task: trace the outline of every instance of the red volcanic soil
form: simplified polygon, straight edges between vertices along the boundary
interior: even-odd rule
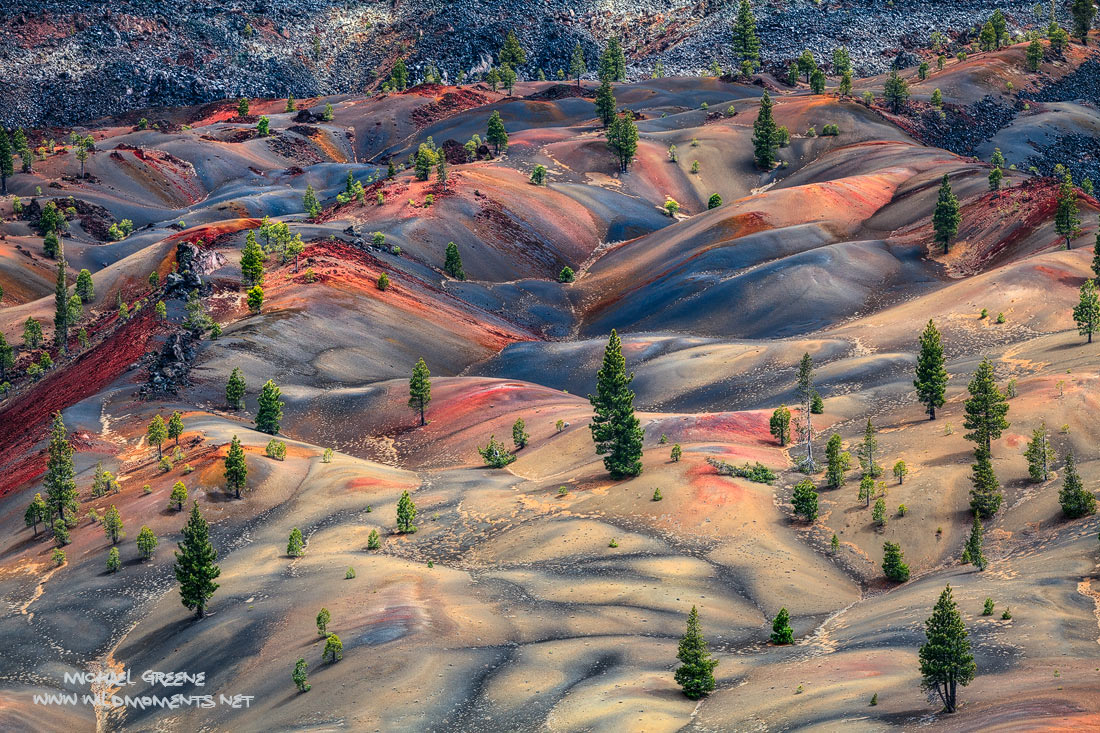
[[[95,394],[115,380],[144,355],[158,331],[153,308],[144,308],[133,318],[74,360],[56,368],[26,392],[13,398],[0,413],[0,445],[5,446],[0,458],[0,497],[44,472],[46,458],[45,451],[29,452],[43,438],[48,420],[51,415]],[[112,314],[111,319],[117,320],[117,314]]]
[[[493,98],[468,88],[450,88],[435,84],[418,86],[409,92],[422,96],[435,96],[435,101],[417,108],[409,115],[418,128],[422,128],[465,110],[483,105],[492,102]]]
[[[119,143],[109,155],[123,166],[138,180],[148,182],[150,190],[155,191],[165,183],[170,186],[173,193],[188,204],[194,204],[205,198],[205,192],[198,180],[193,165],[164,151],[146,149]]]

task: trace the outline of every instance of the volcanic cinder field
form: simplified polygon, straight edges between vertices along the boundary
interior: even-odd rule
[[[1100,588],[1096,516],[1066,519],[1058,503],[1070,451],[1089,493],[1100,480],[1100,346],[1079,333],[1072,312],[1092,271],[1100,204],[1084,181],[1099,163],[1096,36],[1026,67],[1027,40],[937,64],[900,70],[912,95],[899,113],[882,98],[886,75],[855,79],[847,97],[830,73],[824,94],[770,75],[640,78],[612,85],[619,111],[631,111],[640,138],[628,171],[620,172],[592,103],[598,82],[518,81],[511,93],[484,82],[295,100],[253,98],[242,116],[236,99],[88,121],[75,130],[94,141],[82,163],[71,128],[26,129],[34,166],[8,176],[0,208],[0,330],[14,352],[0,411],[0,731],[473,731],[1100,730]],[[960,562],[971,527],[972,445],[963,426],[969,380],[985,357],[1008,398],[1008,426],[991,447],[1004,502],[984,524],[986,568]],[[593,443],[589,400],[612,328],[620,337],[644,439],[641,474],[612,479]],[[952,714],[922,687],[918,653],[934,603],[949,583],[968,632],[977,672]],[[834,432],[854,458],[843,486],[828,488],[822,464],[806,476],[802,441],[779,445],[768,424],[780,404],[804,421],[795,384],[802,355],[812,356],[823,412],[811,415],[818,461]],[[48,430],[59,411],[72,446],[79,505],[60,561],[49,532],[23,518],[46,479]],[[221,573],[202,619],[181,604],[173,558],[194,501],[207,521]],[[50,201],[69,219],[62,241],[70,291],[85,268],[95,289],[72,326],[66,355],[54,343],[56,260],[44,250],[40,214]],[[249,308],[241,252],[269,217],[305,244],[298,258],[267,257],[261,308]],[[716,690],[692,700],[676,684],[677,644],[693,605],[715,660]],[[930,319],[941,332],[949,377],[945,403],[930,421],[912,385],[920,334]],[[790,137],[770,171],[753,163],[753,127],[766,91]],[[886,523],[859,496],[858,451],[869,418],[876,429]],[[283,459],[266,455],[271,435],[256,430],[259,390],[270,379],[281,389]],[[934,241],[932,214],[945,174],[960,203],[961,222],[947,254]],[[1044,422],[1057,458],[1047,481],[1031,482],[1023,449]],[[211,705],[92,705],[84,695],[212,695]],[[1062,164],[1073,176],[1080,227],[1066,241],[1055,224]],[[507,467],[489,468],[479,453],[493,435],[510,451],[517,418],[531,436]],[[411,159],[427,141],[448,159],[447,180],[418,180]],[[432,376],[425,426],[409,403],[409,375],[422,357]],[[223,465],[235,435],[243,447],[249,478],[239,500],[227,487]],[[508,147],[468,156],[464,146],[499,112]],[[817,519],[806,522],[792,511],[792,487],[809,477],[820,495]],[[888,581],[882,567],[884,542],[898,542],[912,573],[905,583]],[[146,438],[151,420],[180,412],[184,431],[159,449]],[[708,459],[771,468],[771,484],[723,474]],[[343,657],[326,663],[315,617],[326,608]],[[66,673],[130,671],[134,684],[65,681]],[[396,505],[406,490],[417,507],[416,533],[398,532]],[[228,406],[224,386],[235,368],[247,383],[242,409]],[[779,609],[789,611],[794,644],[768,641]],[[179,687],[140,679],[145,670],[191,674]],[[160,539],[152,558],[141,558],[135,540],[144,525]],[[290,675],[299,657],[308,663],[310,691],[298,692]],[[455,243],[466,279],[444,273],[445,250]],[[103,529],[113,505],[126,534],[114,545]],[[1005,155],[1001,190],[989,190],[994,150]],[[24,343],[27,319],[42,323],[42,345]],[[300,558],[287,553],[293,528],[306,544]],[[196,301],[211,320],[192,337]],[[177,481],[188,489],[182,509],[168,500]],[[118,483],[96,490],[96,470],[109,471]],[[108,230],[126,219],[133,231],[118,240]],[[345,200],[349,173],[364,195]],[[909,467],[902,483],[890,471],[899,459]],[[309,186],[321,211],[303,210]],[[107,569],[112,546],[122,567]],[[545,186],[529,180],[544,165]]]

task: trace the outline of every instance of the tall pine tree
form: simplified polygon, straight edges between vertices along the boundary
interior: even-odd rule
[[[220,574],[220,569],[215,563],[217,556],[209,537],[209,525],[200,512],[196,501],[193,506],[187,525],[183,528],[183,537],[176,552],[175,574],[180,586],[181,603],[187,608],[195,611],[197,618],[203,618],[209,599],[220,585],[214,581]]]
[[[621,341],[616,331],[612,330],[605,352],[602,367],[598,373],[596,395],[588,395],[595,414],[590,428],[599,455],[605,455],[604,465],[614,479],[639,475],[642,470],[641,462],[643,433],[633,407],[634,394],[629,388],[634,374],[627,375],[625,361],[621,348]]]
[[[968,386],[971,397],[965,403],[964,427],[972,432],[965,435],[966,439],[975,442],[979,450],[983,449],[987,454],[991,454],[991,441],[999,438],[1003,430],[1008,428],[1009,424],[1005,418],[1009,408],[1008,403],[996,385],[992,363],[986,358],[980,364]]]
[[[756,32],[756,21],[749,0],[741,0],[732,31],[732,52],[736,67],[740,67],[744,61],[750,61],[755,69],[760,66],[760,42]]]
[[[1067,172],[1059,186],[1055,216],[1055,228],[1057,233],[1065,239],[1066,248],[1070,250],[1073,238],[1081,234],[1081,221],[1079,215],[1077,200],[1077,192],[1073,184],[1071,174]]]
[[[961,220],[959,201],[953,193],[948,174],[945,173],[942,179],[932,219],[935,242],[943,247],[944,254],[948,253],[950,240],[957,234]]]
[[[1085,281],[1080,288],[1079,303],[1074,307],[1072,315],[1077,325],[1079,334],[1087,336],[1087,343],[1092,343],[1093,333],[1100,329],[1100,296],[1098,296],[1096,282],[1090,279]]]
[[[946,712],[953,713],[957,706],[957,686],[967,686],[975,677],[976,667],[970,648],[967,632],[952,595],[949,584],[941,594],[925,627],[927,642],[919,650],[920,667],[923,687],[934,691],[942,701]]]
[[[1003,499],[999,483],[995,475],[988,450],[980,447],[975,452],[976,463],[972,466],[970,500],[971,508],[975,515],[986,518],[991,517],[998,511]]]
[[[280,400],[281,392],[279,388],[271,379],[264,384],[258,399],[259,406],[255,421],[257,431],[273,435],[279,433],[284,403]]]
[[[418,412],[421,426],[426,425],[425,410],[431,399],[430,373],[423,358],[420,358],[414,366],[409,385],[410,398],[407,405]]]
[[[754,150],[754,157],[757,167],[770,171],[775,162],[778,145],[778,129],[772,115],[772,103],[770,95],[765,91],[761,99],[758,115],[753,125],[753,134],[752,139]]]
[[[238,437],[234,434],[224,462],[224,475],[228,490],[233,491],[237,499],[241,499],[241,490],[245,488],[247,480],[248,470],[245,454]]]
[[[73,460],[73,449],[67,438],[67,431],[60,412],[55,412],[49,439],[47,466],[44,482],[46,493],[46,503],[52,519],[66,523],[74,517],[78,508],[78,503]]]
[[[699,699],[715,689],[716,685],[713,672],[719,661],[711,658],[707,643],[702,634],[699,622],[697,609],[694,605],[689,613],[686,631],[679,643],[677,658],[682,662],[681,666],[675,671],[674,678],[681,687],[686,697],[693,700]]]
[[[1059,494],[1059,502],[1064,515],[1068,518],[1072,519],[1093,514],[1096,509],[1096,497],[1084,487],[1076,468],[1074,453],[1070,451],[1066,456],[1064,482]]]
[[[70,315],[66,270],[67,266],[64,254],[63,244],[60,239],[57,256],[57,271],[55,289],[55,314],[54,318],[55,332],[55,344],[61,354],[65,354],[67,350]]]
[[[925,405],[930,420],[935,420],[935,408],[943,406],[948,378],[940,335],[931,318],[920,338],[920,350],[917,362],[914,384],[920,402]]]

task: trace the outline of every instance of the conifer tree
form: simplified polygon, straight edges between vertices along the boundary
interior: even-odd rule
[[[397,520],[398,530],[403,533],[411,533],[416,532],[417,528],[413,523],[416,517],[417,511],[416,507],[407,491],[404,491],[397,504]]]
[[[61,354],[66,354],[68,343],[68,331],[70,323],[70,312],[66,270],[67,266],[64,256],[63,246],[59,246],[57,258],[57,269],[55,289],[55,314],[54,319],[55,333],[54,338],[55,344]]]
[[[179,444],[179,439],[184,430],[184,425],[180,411],[174,411],[167,425],[167,437],[174,440],[177,447]]]
[[[1057,208],[1055,214],[1055,231],[1065,239],[1066,249],[1071,249],[1072,239],[1081,233],[1081,222],[1077,202],[1077,193],[1072,181],[1071,174],[1067,172],[1059,186],[1057,198]]]
[[[882,469],[875,461],[875,455],[877,451],[877,441],[875,429],[870,418],[868,418],[865,428],[864,437],[860,445],[859,458],[863,474],[873,477],[880,476]]]
[[[303,204],[304,210],[311,219],[315,219],[322,212],[322,208],[314,190],[312,185],[308,185],[303,198]]]
[[[1054,450],[1050,443],[1045,423],[1043,421],[1039,428],[1035,429],[1025,451],[1025,456],[1028,462],[1029,476],[1033,482],[1044,482],[1049,479],[1050,469],[1056,457]]]
[[[1088,34],[1090,30],[1097,11],[1095,6],[1093,0],[1071,0],[1070,9],[1074,22],[1074,35],[1078,37],[1083,45],[1088,45]]]
[[[963,563],[971,564],[983,571],[987,564],[983,549],[984,541],[984,532],[980,515],[975,514],[972,525],[971,532],[965,544],[962,559]]]
[[[760,62],[760,43],[756,31],[756,21],[749,0],[741,0],[732,31],[732,52],[735,65],[741,66],[744,61],[752,62],[754,68],[758,67]]]
[[[487,129],[486,142],[494,146],[495,154],[499,156],[503,149],[507,149],[508,139],[508,135],[498,111],[494,110],[487,123]]]
[[[246,389],[246,385],[242,374],[239,368],[234,367],[227,381],[225,391],[227,404],[232,409],[241,409],[243,406],[243,399]]]
[[[986,358],[980,364],[968,386],[971,397],[965,403],[964,427],[972,432],[965,435],[966,439],[975,442],[979,449],[984,449],[988,455],[991,451],[991,441],[999,438],[1003,430],[1008,428],[1009,424],[1005,418],[1009,408],[1007,401],[996,385],[992,363]]]
[[[237,436],[233,436],[227,455],[224,461],[224,468],[223,475],[226,480],[227,489],[233,491],[237,499],[241,499],[241,490],[245,488],[247,479],[248,469],[244,451]]]
[[[188,522],[183,530],[183,537],[175,554],[176,560],[174,571],[180,586],[181,603],[188,609],[195,611],[197,617],[202,619],[210,599],[219,586],[215,581],[220,574],[220,569],[216,563],[217,554],[209,538],[209,527],[199,510],[198,503],[194,502]]]
[[[816,468],[812,451],[813,432],[812,419],[812,400],[814,392],[814,374],[812,357],[805,352],[800,362],[796,391],[802,405],[802,432],[806,447],[806,466],[812,473]]]
[[[520,44],[513,31],[509,30],[507,34],[501,49],[498,53],[498,62],[501,64],[507,64],[514,68],[517,68],[524,65],[527,59],[526,52]]]
[[[295,684],[299,692],[306,692],[310,690],[311,686],[307,680],[307,674],[308,666],[303,657],[299,658],[295,664],[292,674],[292,680]]]
[[[303,557],[305,545],[301,531],[296,527],[292,529],[289,536],[287,550],[287,556],[294,558]]]
[[[1094,253],[1092,263],[1092,269],[1095,276],[1094,280],[1096,279],[1100,279],[1100,231],[1098,231],[1094,245]]]
[[[588,397],[595,413],[590,428],[599,455],[604,455],[604,465],[614,479],[638,475],[643,471],[641,462],[643,433],[633,407],[634,394],[629,388],[634,373],[627,374],[619,336],[616,331],[612,330],[605,352],[602,367],[598,373],[596,394]]]
[[[121,558],[117,547],[111,547],[109,551],[106,565],[108,573],[114,573],[121,569]]]
[[[458,280],[464,280],[466,279],[459,250],[454,242],[449,242],[445,249],[444,272],[451,277]]]
[[[125,536],[123,523],[119,511],[115,505],[111,505],[110,509],[105,513],[102,522],[104,530],[111,544],[117,544],[120,539]]]
[[[794,486],[791,500],[794,512],[808,522],[812,523],[818,517],[818,495],[814,487],[813,482],[808,479],[804,479]]]
[[[331,621],[331,614],[326,607],[322,607],[316,617],[316,625],[318,630],[318,634],[322,636],[327,636],[328,634],[327,626]]]
[[[329,663],[334,663],[342,658],[342,642],[336,634],[330,634],[327,638],[323,653],[323,659],[328,659]]]
[[[779,612],[773,621],[772,628],[773,630],[769,640],[776,645],[784,645],[793,643],[793,630],[790,625],[790,615],[784,606]]]
[[[136,544],[142,559],[151,559],[159,542],[153,531],[147,526],[143,525],[136,539]]]
[[[168,431],[163,419],[158,413],[150,423],[147,430],[146,438],[149,444],[155,446],[158,451],[158,458],[163,457],[162,446],[168,437]]]
[[[941,594],[925,627],[927,642],[919,649],[920,669],[922,676],[922,687],[934,691],[943,703],[945,712],[954,713],[957,706],[957,686],[967,686],[974,679],[976,667],[970,648],[968,635],[948,584]]]
[[[420,358],[414,366],[409,385],[409,392],[410,396],[408,406],[419,413],[421,427],[426,425],[425,410],[431,399],[430,373],[423,358]]]
[[[188,495],[186,485],[181,481],[176,481],[170,493],[169,506],[175,505],[177,511],[182,511],[182,504],[187,501]]]
[[[517,418],[512,428],[512,433],[514,445],[517,450],[523,449],[527,444],[530,437],[525,428],[525,421],[521,418]]]
[[[910,573],[909,567],[904,561],[904,556],[898,543],[886,541],[883,546],[884,556],[882,563],[882,568],[886,577],[890,580],[896,582],[905,582],[909,579]]]
[[[603,79],[597,91],[595,101],[595,105],[597,116],[606,129],[614,119],[616,112],[616,101],[611,83],[609,79]]]
[[[616,115],[607,128],[605,132],[607,146],[615,155],[618,161],[620,172],[626,173],[637,151],[638,139],[638,129],[634,122],[632,113],[628,111],[621,114]]]
[[[60,520],[63,526],[74,516],[78,508],[78,503],[73,460],[73,449],[67,439],[67,432],[60,412],[55,412],[50,433],[46,474],[44,480],[44,486],[46,490],[46,502],[50,516],[55,520]]]
[[[697,700],[715,689],[716,683],[713,672],[719,661],[712,658],[709,652],[707,643],[701,632],[697,609],[693,606],[688,618],[685,634],[680,639],[677,657],[681,663],[674,674],[675,681],[680,684],[683,692],[689,699]]]
[[[786,446],[790,440],[790,434],[791,414],[784,404],[782,405],[773,412],[770,421],[770,431],[779,443],[781,447]]]
[[[845,473],[849,467],[849,455],[842,450],[842,437],[838,434],[834,433],[827,442],[826,449],[826,479],[828,487],[836,489],[842,486],[845,481]]]
[[[279,433],[284,403],[280,400],[281,392],[278,387],[271,379],[264,384],[258,399],[258,410],[255,421],[256,429],[261,432],[273,435]]]
[[[1003,499],[999,483],[994,473],[989,453],[986,449],[979,447],[975,452],[976,461],[972,468],[972,488],[970,492],[970,505],[976,516],[987,518],[992,516],[998,511]]]
[[[1064,515],[1069,519],[1073,519],[1093,514],[1096,509],[1096,497],[1084,487],[1076,468],[1074,453],[1071,451],[1066,455],[1063,486],[1059,493],[1059,502]]]
[[[249,230],[246,236],[246,243],[242,251],[240,262],[243,283],[247,287],[262,286],[264,281],[264,263],[266,256],[263,250],[258,244],[254,230]]]
[[[91,303],[94,298],[94,283],[90,271],[86,269],[81,269],[78,274],[75,286],[75,293],[79,296],[82,303],[86,304]]]
[[[1100,296],[1098,296],[1096,281],[1089,278],[1081,285],[1079,303],[1073,308],[1073,317],[1078,327],[1079,335],[1087,335],[1087,343],[1092,343],[1093,333],[1100,329]]]
[[[1038,38],[1034,38],[1028,45],[1026,53],[1026,62],[1028,70],[1036,73],[1039,69],[1044,56],[1043,47],[1041,42]]]
[[[40,493],[36,493],[34,497],[28,506],[24,516],[26,526],[32,527],[34,536],[37,538],[38,534],[37,524],[41,522],[45,524],[50,513],[49,508]]]
[[[37,349],[41,344],[43,340],[43,333],[41,324],[32,317],[28,317],[24,323],[23,337],[26,348],[31,349]]]
[[[884,85],[884,100],[890,106],[891,110],[894,114],[898,114],[904,109],[908,102],[910,94],[907,82],[896,71],[891,71]]]
[[[952,238],[957,234],[961,220],[958,198],[953,194],[948,174],[944,173],[932,219],[936,243],[943,246],[944,255],[948,252],[949,244]]]
[[[931,318],[920,338],[920,348],[916,368],[916,376],[914,383],[919,401],[926,406],[930,421],[935,419],[935,408],[943,406],[945,399],[945,391],[948,379],[940,335]]]
[[[772,115],[772,102],[770,96],[766,90],[761,99],[757,118],[754,123],[752,140],[756,165],[765,170],[770,170],[775,163],[778,146],[778,129]]]
[[[14,353],[14,348],[7,342],[2,333],[0,333],[0,384],[7,380],[8,370],[12,368],[15,362]]]
[[[395,91],[404,91],[408,84],[408,72],[404,60],[399,58],[392,67],[390,75],[388,79],[389,86]]]
[[[584,52],[581,44],[578,40],[573,50],[569,67],[569,76],[575,79],[577,87],[580,90],[580,79],[587,71]]]
[[[6,186],[8,177],[14,175],[14,163],[12,153],[12,146],[6,130],[0,124],[0,195],[7,196],[7,191]]]

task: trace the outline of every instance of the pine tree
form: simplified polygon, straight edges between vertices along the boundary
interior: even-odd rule
[[[779,443],[781,447],[786,446],[790,439],[790,434],[791,414],[784,404],[782,405],[773,412],[770,421],[770,431]]]
[[[1072,181],[1071,175],[1067,172],[1059,186],[1057,198],[1057,208],[1055,214],[1055,228],[1057,233],[1065,239],[1067,249],[1071,249],[1072,239],[1081,233],[1081,222],[1077,202],[1077,193]]]
[[[329,660],[330,663],[334,663],[338,660],[342,658],[342,642],[336,634],[330,634],[327,638],[322,657]]]
[[[598,373],[596,395],[588,397],[595,413],[590,429],[599,455],[604,455],[604,465],[614,479],[638,475],[643,471],[641,462],[643,433],[633,407],[634,394],[629,388],[634,373],[627,375],[625,361],[621,348],[621,341],[616,331],[612,330],[605,352],[602,367]]]
[[[1083,45],[1087,45],[1088,41],[1088,34],[1091,27],[1097,11],[1095,6],[1093,0],[1071,0],[1070,9],[1074,22],[1074,35],[1078,37]]]
[[[506,36],[504,43],[498,54],[498,61],[502,64],[507,64],[513,67],[517,68],[525,64],[527,59],[525,51],[518,41],[513,32],[509,31]]]
[[[569,76],[575,79],[577,87],[580,90],[580,79],[587,72],[584,51],[579,40],[573,50],[569,67]]]
[[[842,449],[842,437],[838,434],[834,433],[826,444],[826,479],[828,487],[836,489],[842,486],[845,481],[845,473],[849,467],[849,457]]]
[[[1073,519],[1093,514],[1096,510],[1096,497],[1084,487],[1076,468],[1074,453],[1070,451],[1066,456],[1063,486],[1059,493],[1059,502],[1064,515],[1069,519]]]
[[[328,634],[327,626],[331,621],[331,614],[326,607],[322,607],[316,617],[316,625],[318,630],[318,634],[322,636],[327,636]]]
[[[147,430],[146,437],[147,442],[157,448],[158,452],[158,458],[163,457],[162,446],[168,437],[168,431],[163,419],[158,413],[150,423]]]
[[[759,67],[760,57],[760,42],[756,32],[756,21],[749,0],[741,0],[732,31],[732,53],[735,63],[739,66],[745,61],[751,62],[754,68]]]
[[[419,412],[421,426],[426,425],[425,410],[431,399],[431,392],[430,373],[423,358],[420,358],[414,366],[409,384],[409,392],[410,396],[408,404],[410,408]]]
[[[890,73],[884,85],[884,100],[890,106],[891,110],[894,114],[898,114],[904,109],[908,102],[910,94],[907,82],[895,70]]]
[[[295,664],[292,674],[292,680],[295,684],[299,692],[306,692],[310,690],[311,686],[307,680],[307,674],[308,666],[304,658],[299,658]]]
[[[699,699],[715,689],[716,685],[713,672],[719,661],[710,657],[707,643],[702,634],[699,622],[697,609],[694,605],[688,617],[686,630],[679,643],[677,658],[683,664],[674,672],[674,679],[680,685],[686,697],[695,700]]]
[[[242,374],[239,368],[234,367],[227,381],[225,390],[226,396],[226,402],[231,409],[241,409],[243,406],[243,399],[246,389],[246,385]]]
[[[240,262],[243,284],[248,287],[262,286],[264,281],[264,263],[266,256],[263,250],[258,244],[254,230],[249,230],[246,236],[246,243],[242,251]]]
[[[1049,479],[1050,469],[1056,457],[1054,450],[1050,443],[1045,423],[1043,421],[1039,428],[1035,429],[1025,451],[1025,456],[1028,462],[1029,476],[1033,482],[1044,482]]]
[[[109,541],[113,544],[117,544],[120,539],[125,536],[123,523],[119,511],[115,505],[111,505],[110,509],[105,514],[102,521],[104,530]]]
[[[68,331],[70,323],[69,301],[65,260],[63,247],[59,247],[57,265],[57,271],[55,289],[55,311],[54,322],[55,330],[54,341],[59,351],[62,355],[67,352],[68,340]]]
[[[14,348],[7,342],[2,333],[0,333],[0,384],[7,380],[8,370],[12,368],[15,362],[14,353]]]
[[[247,98],[241,97],[238,103],[237,110],[239,116],[243,117],[249,114],[250,104],[249,100]]]
[[[389,86],[395,91],[404,91],[408,84],[408,71],[403,59],[399,58],[392,67],[390,75],[388,79]]]
[[[517,450],[523,449],[527,444],[530,437],[525,428],[525,421],[521,418],[517,418],[512,428],[512,433],[514,445]]]
[[[596,94],[595,105],[597,116],[605,128],[613,121],[616,113],[616,101],[610,80],[604,78],[601,82]]]
[[[136,544],[142,559],[151,559],[159,542],[157,537],[149,527],[143,525],[136,539]]]
[[[865,428],[863,441],[860,446],[859,458],[863,474],[873,477],[880,476],[882,469],[875,461],[875,454],[877,450],[877,441],[875,429],[870,418],[868,418]]]
[[[1100,279],[1100,231],[1098,231],[1094,247],[1094,254],[1092,262],[1092,269],[1096,279]]]
[[[247,479],[248,469],[244,451],[237,436],[233,437],[225,459],[223,475],[226,480],[227,489],[233,491],[237,499],[241,499],[241,490],[245,488]]]
[[[1039,69],[1044,56],[1043,47],[1041,41],[1035,37],[1028,45],[1026,53],[1026,62],[1028,70],[1036,73]]]
[[[882,568],[886,577],[890,580],[896,582],[905,582],[909,579],[910,573],[909,567],[904,561],[904,556],[898,543],[886,541],[883,546],[884,556],[882,563]]]
[[[449,168],[446,156],[441,150],[436,168],[436,174],[437,182],[444,191],[448,191],[449,172]]]
[[[285,113],[287,113],[295,111],[296,107],[294,96],[291,93],[287,98],[284,110]]]
[[[773,630],[769,640],[776,645],[784,645],[793,643],[793,630],[790,625],[790,615],[784,606],[779,612],[773,621],[772,628]]]
[[[615,155],[618,161],[620,172],[626,173],[636,154],[639,136],[637,127],[634,122],[632,113],[628,111],[621,114],[616,115],[607,128],[605,132],[607,146]]]
[[[812,473],[816,468],[812,451],[813,432],[812,419],[812,399],[814,392],[814,373],[812,356],[805,352],[799,364],[799,372],[796,387],[796,392],[802,404],[802,432],[806,447],[806,466]]]
[[[258,399],[258,410],[255,421],[256,430],[272,435],[278,434],[282,417],[282,408],[285,404],[280,400],[281,391],[271,379],[264,384]]]
[[[975,451],[976,462],[972,467],[972,488],[970,492],[970,506],[975,515],[985,518],[991,517],[998,511],[1003,499],[999,483],[994,473],[988,450],[980,447]]]
[[[44,480],[44,486],[46,490],[46,502],[50,516],[56,520],[60,520],[63,525],[71,519],[78,509],[78,502],[73,461],[73,450],[67,439],[67,432],[60,412],[55,412],[50,433],[46,474]]]
[[[967,686],[974,679],[976,667],[970,648],[967,632],[952,595],[949,584],[940,596],[925,626],[927,641],[919,650],[920,667],[923,688],[933,690],[942,701],[946,712],[955,713],[957,686]]]
[[[6,132],[0,124],[0,195],[7,196],[7,191],[6,186],[8,177],[14,175],[14,165],[11,142]]]
[[[948,252],[950,240],[958,233],[961,217],[958,198],[953,194],[948,174],[944,173],[932,219],[935,243],[943,246],[944,255]]]
[[[494,146],[495,154],[499,156],[503,149],[507,149],[508,139],[508,135],[498,111],[494,110],[488,121],[487,126],[486,142]]]
[[[920,350],[917,361],[914,384],[920,402],[926,406],[930,420],[935,420],[935,408],[943,406],[945,399],[945,391],[948,379],[940,335],[932,320],[930,320],[920,338]]]
[[[808,522],[812,523],[818,517],[818,495],[814,487],[813,482],[808,479],[804,479],[794,486],[791,500],[794,512]]]
[[[403,533],[412,533],[416,532],[417,528],[413,523],[416,517],[417,511],[416,507],[407,491],[404,491],[397,504],[397,520],[398,530]]]
[[[984,570],[987,564],[983,549],[984,540],[983,536],[984,534],[983,527],[980,516],[976,514],[973,520],[971,532],[965,544],[962,559],[963,563],[968,563],[973,565],[979,569],[979,571]]]
[[[209,538],[209,527],[199,510],[197,502],[193,505],[188,523],[183,530],[183,538],[176,553],[175,575],[180,585],[181,603],[190,610],[194,610],[198,618],[203,618],[207,604],[219,586],[214,580],[220,575],[220,569],[215,563],[217,555]]]
[[[971,397],[965,403],[964,427],[973,432],[966,434],[965,438],[976,443],[980,449],[984,449],[987,454],[991,452],[991,441],[999,438],[1003,430],[1009,428],[1009,423],[1004,419],[1010,407],[995,383],[992,363],[987,359],[983,359],[968,386]]]
[[[301,531],[296,527],[292,529],[289,536],[287,550],[286,554],[290,557],[295,558],[302,557],[304,554],[305,543]]]
[[[86,304],[91,303],[94,298],[94,283],[90,271],[86,269],[81,269],[78,274],[75,286],[75,292],[80,298],[82,303]]]
[[[778,129],[772,115],[772,103],[770,95],[765,91],[761,99],[758,116],[753,125],[753,134],[752,139],[754,150],[754,158],[757,166],[765,170],[770,170],[775,163],[778,147],[777,137]]]
[[[317,218],[322,212],[322,208],[314,190],[312,185],[308,185],[303,198],[303,204],[304,210],[311,219]]]
[[[1077,324],[1079,335],[1087,335],[1087,343],[1092,343],[1093,333],[1100,329],[1100,299],[1098,295],[1096,281],[1091,279],[1085,281],[1080,288],[1080,300],[1073,310],[1073,317]]]
[[[38,533],[37,525],[41,522],[45,524],[50,513],[49,508],[40,493],[36,493],[25,512],[24,518],[26,526],[32,527],[34,536],[37,537]]]
[[[176,481],[170,493],[169,506],[175,505],[177,511],[182,511],[182,504],[187,501],[188,495],[186,485],[181,481]]]
[[[117,547],[111,547],[109,551],[106,565],[108,573],[114,573],[121,569],[122,564],[119,552]]]
[[[443,268],[445,273],[451,277],[458,280],[464,280],[466,279],[459,250],[454,242],[449,242],[445,249],[445,259]]]

